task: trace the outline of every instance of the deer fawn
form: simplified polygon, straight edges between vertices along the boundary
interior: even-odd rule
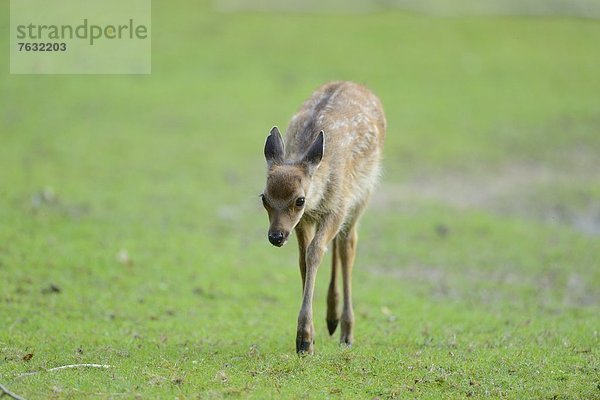
[[[283,141],[278,127],[273,127],[266,141],[264,151],[268,167],[266,188],[261,196],[270,221],[268,240],[279,248],[286,243],[291,231],[295,229],[299,247],[299,261],[303,287],[303,298],[297,324],[296,349],[298,353],[314,353],[314,335],[312,304],[316,274],[328,244],[332,241],[332,260],[331,279],[328,291],[326,320],[329,332],[332,336],[341,318],[341,344],[352,345],[354,320],[351,295],[352,287],[352,271],[357,242],[357,222],[366,206],[380,174],[380,163],[386,127],[386,121],[380,100],[366,88],[351,82],[331,82],[319,87],[292,118]],[[339,308],[338,274],[341,269],[343,284],[343,309]]]

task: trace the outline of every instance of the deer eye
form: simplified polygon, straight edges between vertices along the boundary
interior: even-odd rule
[[[304,197],[301,197],[297,198],[295,203],[297,207],[303,207],[305,203],[305,199]]]

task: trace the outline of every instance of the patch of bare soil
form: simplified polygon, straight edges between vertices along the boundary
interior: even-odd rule
[[[457,271],[440,266],[412,265],[396,269],[374,266],[369,266],[368,270],[375,275],[414,283],[425,290],[425,296],[442,301],[453,300],[467,300],[478,303],[487,304],[510,304],[517,305],[524,302],[524,298],[534,297],[539,306],[552,310],[565,307],[583,307],[596,305],[600,303],[600,292],[586,281],[585,277],[575,272],[562,273],[562,271],[548,270],[534,274],[523,274],[518,271],[505,268],[489,270],[474,268],[468,268]]]
[[[491,171],[448,172],[443,175],[419,175],[403,183],[383,184],[374,195],[371,206],[375,209],[393,209],[400,206],[416,202],[428,202],[441,203],[460,210],[472,209],[486,211],[502,215],[536,219],[555,224],[568,225],[582,233],[589,235],[600,235],[600,198],[597,194],[597,187],[600,180],[600,156],[578,154],[568,168],[536,163],[512,163]],[[596,195],[592,185],[596,186]]]

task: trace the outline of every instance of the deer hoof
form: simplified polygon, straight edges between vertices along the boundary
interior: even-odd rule
[[[296,344],[297,349],[297,353],[302,356],[305,355],[310,355],[314,354],[314,347],[312,343],[310,342],[300,342]]]
[[[296,350],[299,355],[312,355],[314,352],[314,343],[315,343],[314,339],[312,340],[305,340],[304,336],[300,334],[297,335],[296,344]]]
[[[328,331],[330,335],[333,335],[338,325],[339,321],[338,319],[333,320],[327,319],[326,321],[327,323]]]
[[[348,347],[348,348],[352,347],[352,339],[349,335],[345,334],[342,334],[340,340],[340,346],[343,347]]]

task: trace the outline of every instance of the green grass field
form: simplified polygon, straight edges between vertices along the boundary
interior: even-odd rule
[[[597,21],[566,18],[438,18],[395,12],[348,16],[249,13],[219,14],[192,2],[178,1],[153,4],[153,71],[151,76],[9,76],[7,57],[1,58],[0,91],[0,383],[27,399],[136,398],[423,398],[600,399],[600,25]],[[264,186],[265,165],[261,148],[272,125],[283,127],[302,101],[322,82],[346,78],[369,85],[383,100],[389,123],[385,153],[385,176],[362,222],[355,272],[354,302],[357,322],[353,349],[342,348],[327,333],[324,309],[330,258],[321,266],[315,300],[316,355],[302,358],[295,355],[295,329],[301,294],[295,242],[276,250],[266,239],[267,219],[257,196]],[[85,368],[47,372],[49,368],[78,363],[110,364],[110,369]],[[2,48],[8,48],[8,16],[0,22]],[[3,16],[9,14],[7,1],[0,6]]]

